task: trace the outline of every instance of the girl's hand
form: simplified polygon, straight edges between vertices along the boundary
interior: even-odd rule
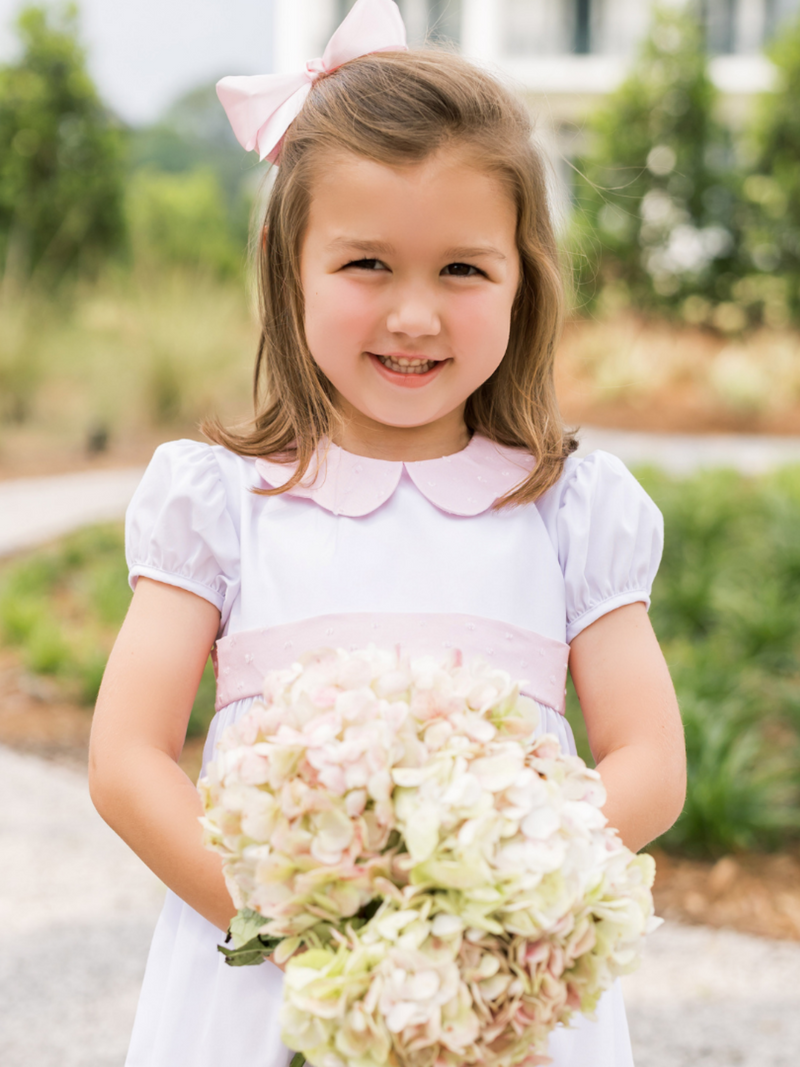
[[[683,808],[686,786],[686,764],[682,722],[669,672],[643,603],[634,603],[607,613],[576,636],[572,642],[569,665],[588,731],[589,743],[608,794],[604,810],[611,826],[617,828],[624,843],[636,852],[673,825]]]

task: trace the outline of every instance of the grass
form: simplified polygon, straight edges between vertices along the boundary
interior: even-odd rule
[[[0,642],[18,650],[25,667],[33,673],[53,677],[66,696],[90,708],[95,702],[110,649],[130,603],[122,529],[117,525],[90,527],[52,546],[7,563],[0,571]],[[188,736],[204,735],[214,713],[215,684],[209,660],[189,720]]]
[[[689,773],[688,797],[683,816],[658,844],[686,855],[715,856],[742,850],[764,851],[797,842],[800,832],[800,468],[788,468],[767,478],[749,479],[729,471],[706,472],[687,479],[672,479],[654,470],[640,470],[639,477],[665,514],[666,540],[663,562],[654,589],[651,616],[672,672],[685,724]],[[6,564],[0,571],[0,640],[17,648],[29,670],[55,677],[71,695],[90,706],[95,699],[105,660],[129,602],[121,529],[117,525],[86,530],[59,543]],[[207,668],[192,714],[189,734],[204,734],[213,712],[214,676]],[[571,684],[567,707],[581,754],[591,763],[584,726]]]
[[[143,437],[175,437],[212,412],[227,420],[245,419],[251,414],[250,387],[258,333],[242,280],[222,281],[207,273],[162,267],[145,270],[112,270],[92,286],[79,284],[46,298],[35,291],[0,286],[0,459],[23,450],[36,435],[53,447],[81,452],[92,436],[104,431],[112,448],[125,447]]]

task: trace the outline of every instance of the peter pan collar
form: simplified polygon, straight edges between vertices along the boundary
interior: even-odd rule
[[[303,481],[288,491],[287,495],[309,498],[335,515],[360,517],[375,511],[393,495],[405,470],[419,491],[440,510],[458,516],[474,516],[488,510],[497,499],[519,484],[535,466],[535,458],[525,451],[496,444],[482,435],[474,434],[466,448],[459,452],[435,459],[416,461],[390,461],[355,455],[327,441],[321,442]],[[297,463],[284,464],[257,458],[255,465],[262,479],[273,489],[285,485],[296,470]]]

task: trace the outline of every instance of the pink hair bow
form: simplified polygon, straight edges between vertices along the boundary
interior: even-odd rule
[[[314,81],[320,74],[332,71],[346,62],[366,54],[383,51],[406,50],[406,32],[397,4],[392,0],[358,0],[331,38],[321,58],[308,61],[304,70],[294,74],[273,74],[249,77],[231,76],[221,79],[217,85],[217,93],[239,142],[248,151],[256,149],[261,160],[277,161],[283,136],[291,123],[298,115]]]

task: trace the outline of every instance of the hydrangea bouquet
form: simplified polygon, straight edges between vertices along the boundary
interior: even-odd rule
[[[545,1064],[548,1034],[577,1011],[590,1014],[615,977],[637,966],[643,934],[653,927],[653,859],[627,850],[601,814],[605,796],[600,777],[577,757],[563,753],[554,735],[535,736],[539,711],[507,674],[480,661],[414,659],[372,646],[353,652],[322,650],[267,676],[262,701],[222,734],[217,755],[199,785],[204,805],[205,844],[222,855],[226,881],[239,912],[230,929],[231,948],[220,947],[232,965],[258,963],[269,956],[286,965],[281,1020],[282,1041],[316,1067],[457,1067],[467,1062],[500,1067]]]

